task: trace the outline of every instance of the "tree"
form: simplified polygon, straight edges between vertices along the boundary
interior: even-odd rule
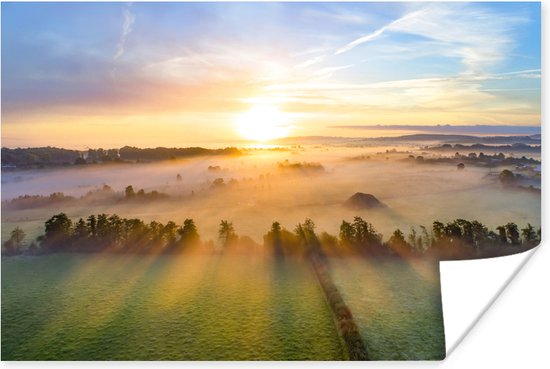
[[[462,235],[462,231],[461,227],[457,221],[456,220],[446,224],[444,229],[445,235],[449,238],[451,242],[453,242],[460,239]]]
[[[157,242],[161,240],[163,235],[163,228],[164,226],[159,222],[155,221],[151,221],[149,224],[149,228],[152,240],[156,242]]]
[[[354,228],[352,224],[343,220],[341,225],[339,234],[340,242],[342,245],[347,246],[352,245],[354,241],[355,237],[355,232]]]
[[[15,247],[18,249],[23,245],[23,240],[25,239],[26,235],[24,231],[18,226],[10,232],[10,240],[12,240]]]
[[[109,223],[108,218],[106,214],[99,214],[98,216],[97,214],[97,219],[96,228],[97,236],[101,238],[107,238],[109,234]]]
[[[175,243],[177,230],[178,227],[175,222],[169,220],[163,228],[163,237],[167,244],[169,245]]]
[[[436,221],[434,221],[433,224],[432,228],[434,240],[437,241],[441,240],[446,232],[444,232],[445,226],[442,222]]]
[[[499,226],[495,229],[498,231],[498,239],[501,243],[505,243],[506,245],[507,241],[506,228],[503,226]]]
[[[422,225],[420,226],[422,233],[421,238],[422,242],[422,246],[423,250],[427,249],[428,248],[432,245],[433,241],[433,237],[429,234],[426,227]]]
[[[87,157],[89,161],[93,163],[97,163],[98,155],[97,156],[97,151],[93,149],[89,149],[88,151],[88,155]]]
[[[264,246],[272,251],[273,255],[277,258],[281,258],[284,256],[282,240],[282,228],[279,222],[275,221],[272,224],[270,231],[263,237],[264,241]]]
[[[188,218],[184,222],[182,228],[177,232],[180,234],[183,244],[188,245],[196,244],[200,242],[200,237],[196,226],[193,220]]]
[[[471,222],[463,219],[456,219],[455,221],[458,226],[459,226],[461,230],[461,234],[460,237],[465,244],[474,246],[475,245],[474,240],[473,227]]]
[[[488,239],[489,233],[488,228],[484,225],[481,223],[477,221],[472,221],[471,224],[471,228],[473,240],[474,245],[478,248],[480,247],[482,243]]]
[[[508,186],[506,185],[510,185],[514,183],[516,179],[514,175],[510,170],[506,169],[499,174],[499,179],[502,184]]]
[[[355,234],[355,244],[362,246],[370,246],[377,245],[381,243],[381,235],[376,233],[376,231],[372,225],[361,218],[356,216],[354,219],[353,225]]]
[[[416,248],[417,248],[418,241],[416,229],[413,227],[411,227],[411,231],[409,235],[408,234],[409,244],[412,246]],[[396,235],[396,232],[401,233],[399,234],[403,235],[401,231],[398,229],[397,229],[392,236],[392,237]]]
[[[91,236],[95,238],[97,235],[97,221],[95,215],[90,215],[87,219],[87,225],[89,232],[91,235]]]
[[[226,247],[238,240],[238,236],[235,231],[232,223],[225,220],[220,221],[219,235],[219,239],[221,240],[223,246]]]
[[[135,218],[133,219],[123,219],[123,228],[125,247],[126,249],[130,248],[139,248],[140,245],[149,240],[147,234],[148,230],[144,222],[140,219]]]
[[[16,228],[12,230],[10,234],[10,238],[3,244],[3,251],[5,255],[15,255],[20,253],[23,245],[23,241],[26,235],[24,231],[20,227],[16,227]]]
[[[75,225],[74,233],[76,237],[80,239],[88,237],[89,231],[85,221],[81,217]]]
[[[408,252],[412,250],[411,244],[406,241],[403,233],[400,229],[396,229],[393,233],[388,242],[389,247],[396,251],[397,251],[398,254],[403,254],[404,252]],[[416,240],[416,237],[413,238]]]
[[[107,240],[111,246],[119,246],[121,242],[123,234],[123,221],[118,215],[114,214],[107,218],[108,224]]]
[[[501,237],[494,232],[492,230],[487,233],[487,239],[490,243],[494,244],[498,242],[500,238]]]
[[[135,196],[135,192],[133,188],[134,187],[130,185],[126,187],[125,192],[125,197],[128,199],[133,198]]]
[[[271,231],[276,237],[280,237],[281,230],[281,226],[279,222],[273,222],[272,225]]]
[[[510,241],[513,245],[517,245],[520,244],[520,234],[518,228],[518,226],[514,223],[509,222],[505,225],[507,237],[511,240]]]
[[[63,249],[68,247],[68,241],[71,236],[71,230],[72,222],[65,213],[60,213],[55,215],[49,219],[45,222],[45,235],[44,239],[46,248],[52,250],[56,250]]]
[[[212,183],[211,187],[214,188],[223,188],[225,187],[225,183],[223,178],[216,178]]]
[[[76,158],[74,162],[74,165],[82,165],[86,164],[86,160],[82,157],[80,156]]]
[[[308,218],[306,218],[303,224],[304,229],[307,233],[312,234],[313,234],[316,226],[312,219]]]
[[[533,244],[537,242],[537,235],[533,226],[529,223],[528,223],[526,227],[521,230],[522,235],[525,242],[525,243],[529,244]]]
[[[306,218],[303,223],[299,223],[295,228],[295,233],[303,246],[307,248],[318,248],[320,245],[319,241],[315,232],[315,224],[310,218]]]

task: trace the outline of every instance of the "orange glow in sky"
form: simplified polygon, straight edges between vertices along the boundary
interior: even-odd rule
[[[540,3],[511,3],[504,7],[488,3],[386,3],[377,5],[369,3],[134,3],[2,3],[2,146],[37,146],[86,147],[228,145],[244,141],[261,142],[285,136],[367,136],[374,133],[348,126],[397,125],[495,125],[540,126],[541,82],[540,43]]]

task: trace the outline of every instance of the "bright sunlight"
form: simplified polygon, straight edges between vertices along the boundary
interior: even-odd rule
[[[287,136],[290,130],[288,114],[282,112],[275,106],[267,104],[260,104],[254,106],[248,111],[240,115],[236,120],[237,126],[237,130],[241,136],[247,139],[262,142]]]

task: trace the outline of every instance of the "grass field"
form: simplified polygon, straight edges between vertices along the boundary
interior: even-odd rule
[[[331,259],[331,268],[333,279],[351,310],[368,347],[369,357],[374,360],[439,360],[445,358],[445,341],[438,264],[433,262],[421,261],[385,260],[370,261],[363,259]]]
[[[75,255],[58,254],[47,256],[2,258],[2,360],[337,360],[342,359],[342,350],[329,311],[313,274],[307,264],[294,263],[276,264],[268,258],[246,256],[183,256]]]

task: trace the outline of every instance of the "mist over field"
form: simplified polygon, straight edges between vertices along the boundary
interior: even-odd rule
[[[396,228],[408,231],[411,226],[425,225],[429,227],[434,220],[445,222],[455,218],[476,219],[491,227],[513,221],[521,225],[528,222],[538,227],[540,223],[540,195],[505,188],[498,180],[499,169],[471,166],[459,171],[454,164],[419,163],[407,157],[412,154],[427,153],[414,147],[400,146],[348,147],[320,145],[291,147],[284,150],[254,149],[244,151],[245,155],[237,157],[205,157],[157,162],[102,165],[7,172],[3,174],[2,193],[3,201],[25,195],[48,195],[57,191],[77,198],[106,184],[123,197],[125,187],[131,185],[135,190],[156,191],[169,195],[170,199],[150,201],[75,202],[65,206],[57,204],[40,208],[3,211],[3,238],[10,229],[10,224],[18,224],[31,235],[37,235],[43,228],[42,222],[50,216],[62,211],[75,220],[93,213],[118,214],[123,217],[136,217],[164,222],[170,220],[180,223],[186,218],[193,218],[205,239],[216,240],[218,226],[221,219],[232,221],[238,234],[250,236],[259,243],[273,221],[278,221],[286,228],[293,229],[296,224],[306,218],[314,219],[319,229],[336,235],[342,220],[360,216],[372,223],[381,234],[388,235]],[[387,207],[368,209],[350,209],[342,205],[348,198],[358,192],[372,194]],[[213,184],[220,177],[224,183]],[[442,155],[435,153],[426,155],[436,157]],[[292,166],[306,163],[313,166]]]

